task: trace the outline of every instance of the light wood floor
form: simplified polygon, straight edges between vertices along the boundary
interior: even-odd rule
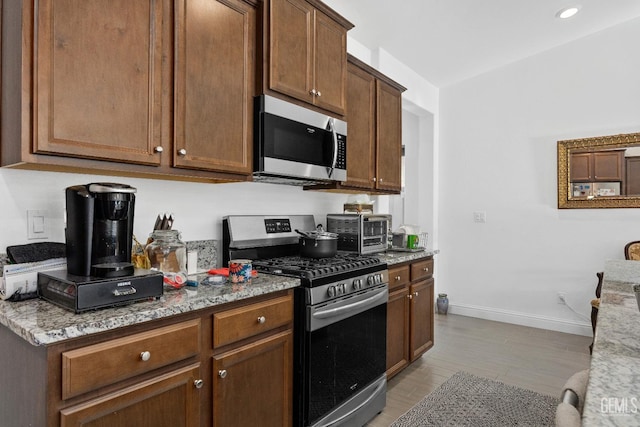
[[[475,375],[493,379],[512,385],[550,395],[558,395],[567,379],[576,372],[588,368],[590,363],[589,347],[592,338],[456,315],[441,315],[435,314],[435,346],[418,360],[389,381],[386,408],[369,423],[368,427],[387,427],[396,419],[454,374],[462,370]]]

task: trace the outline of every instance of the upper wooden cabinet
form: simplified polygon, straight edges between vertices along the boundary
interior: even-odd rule
[[[64,0],[38,1],[36,21],[34,115],[34,153],[58,154],[128,162],[159,165],[161,157],[153,151],[161,145],[162,37],[163,2],[116,0],[107,2]]]
[[[304,187],[308,189],[318,189],[350,192],[355,191],[384,194],[397,194],[401,191],[402,135],[402,93],[407,89],[351,55],[348,55],[347,118],[348,125],[347,146],[347,181],[342,183]]]
[[[183,0],[178,3],[176,13],[175,119],[175,166],[183,168],[207,169],[220,171],[252,173],[253,122],[252,115],[255,75],[255,34],[256,8],[240,0]]]
[[[347,31],[354,26],[322,3],[315,0],[264,0],[263,40],[263,92],[273,91],[343,116],[345,112],[347,64]]]
[[[624,178],[624,150],[612,150],[610,151],[601,151],[593,152],[573,153],[571,156],[570,181],[575,182],[608,181],[622,181]]]
[[[256,3],[251,0],[116,0],[112,1],[40,0],[35,2],[24,0],[5,5],[2,12],[4,22],[11,22],[3,54],[3,70],[3,110],[20,111],[10,117],[2,116],[2,165],[34,169],[105,173],[117,175],[205,181],[247,180],[252,171],[252,99],[255,93],[255,47]]]

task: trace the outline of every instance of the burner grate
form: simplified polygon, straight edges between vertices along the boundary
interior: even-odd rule
[[[312,279],[330,276],[330,275],[348,272],[356,272],[361,269],[372,266],[376,266],[381,264],[380,259],[372,256],[365,256],[347,253],[349,254],[339,254],[333,257],[325,258],[305,258],[297,256],[289,256],[258,260],[253,262],[255,268],[261,271],[277,274],[289,275],[297,277]]]

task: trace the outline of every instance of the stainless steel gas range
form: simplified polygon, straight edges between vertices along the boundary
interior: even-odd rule
[[[295,230],[315,230],[313,215],[277,215],[272,216],[230,216],[223,219],[223,258],[225,263],[232,258],[247,258],[252,260],[254,268],[260,272],[301,278],[301,286],[295,290],[294,353],[294,424],[298,426],[362,426],[383,409],[386,403],[386,315],[388,296],[388,266],[373,255],[360,255],[349,252],[339,252],[335,257],[314,259],[298,257],[298,235]]]

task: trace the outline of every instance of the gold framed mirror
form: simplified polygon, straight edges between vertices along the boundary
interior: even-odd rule
[[[558,141],[558,208],[627,208],[640,207],[640,133],[623,134],[579,139]]]

